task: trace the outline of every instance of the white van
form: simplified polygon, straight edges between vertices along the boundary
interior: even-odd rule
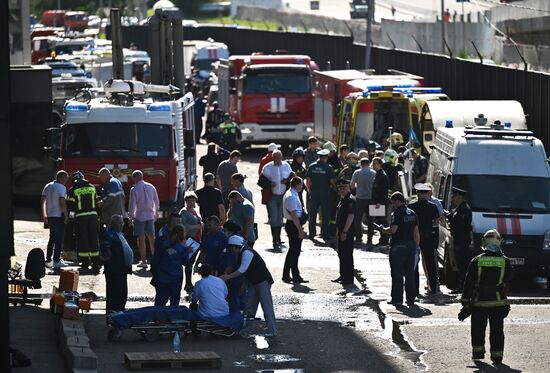
[[[483,234],[490,229],[496,228],[503,238],[501,246],[505,255],[509,257],[516,270],[528,272],[534,275],[547,275],[550,281],[550,169],[543,144],[529,131],[507,129],[499,125],[494,125],[489,127],[463,128],[440,128],[437,132],[432,149],[428,174],[428,181],[434,185],[434,195],[442,200],[445,209],[449,211],[453,208],[450,202],[451,190],[454,185],[467,191],[467,200],[472,210],[473,239],[469,254],[471,258],[481,251],[480,245]],[[448,271],[456,269],[452,248],[452,241],[447,224],[441,224],[439,256],[443,263],[446,277],[452,276]]]

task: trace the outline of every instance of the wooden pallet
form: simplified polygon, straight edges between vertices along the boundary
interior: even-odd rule
[[[171,352],[128,352],[124,354],[126,366],[130,369],[136,370],[153,369],[183,369],[188,368],[221,369],[222,364],[221,357],[214,352],[181,352],[177,353]]]

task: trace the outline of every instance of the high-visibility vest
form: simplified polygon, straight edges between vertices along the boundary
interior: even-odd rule
[[[477,280],[476,289],[473,296],[472,305],[476,307],[496,307],[509,305],[509,302],[507,298],[501,294],[501,286],[502,288],[506,269],[506,258],[503,256],[488,256],[480,255],[475,258],[477,265]],[[483,271],[489,268],[499,268],[499,274],[497,283],[493,285],[489,285],[481,283],[482,275]],[[495,298],[493,299],[479,299],[479,293],[478,289],[483,286],[485,288],[494,286]]]

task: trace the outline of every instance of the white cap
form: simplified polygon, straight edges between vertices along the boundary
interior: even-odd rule
[[[427,192],[431,191],[431,188],[425,183],[416,183],[413,188],[417,190],[419,192]]]
[[[228,240],[228,245],[241,246],[243,246],[244,242],[244,239],[240,236],[236,235],[232,235]]]
[[[276,151],[275,150],[280,148],[280,145],[274,143],[270,143],[268,146],[267,150],[270,152]]]

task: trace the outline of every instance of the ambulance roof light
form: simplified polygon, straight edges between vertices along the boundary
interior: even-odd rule
[[[453,128],[453,121],[451,120],[446,120],[446,123],[445,128]]]
[[[66,106],[65,110],[68,112],[84,112],[88,111],[88,105],[84,103],[70,103]]]
[[[505,128],[510,128],[512,127],[512,123],[510,122],[505,122],[504,125]]]
[[[425,93],[441,93],[443,92],[442,88],[438,87],[433,87],[435,88],[426,88],[422,90],[424,94]]]
[[[154,103],[149,106],[149,111],[154,112],[158,112],[163,111],[167,112],[171,111],[171,109],[170,105],[163,103]]]
[[[395,88],[412,88],[412,85],[410,84],[398,84],[400,85],[395,85]]]

